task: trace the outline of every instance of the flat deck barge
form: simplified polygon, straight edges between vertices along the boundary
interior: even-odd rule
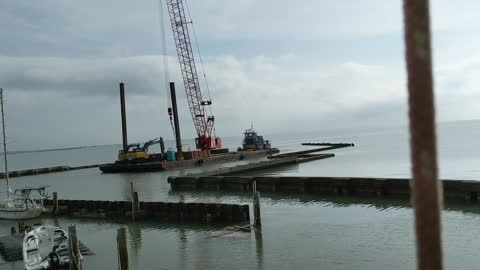
[[[279,152],[279,149],[273,148],[275,149],[251,151],[240,151],[228,153],[215,154],[205,158],[185,160],[169,161],[155,161],[131,163],[123,163],[119,162],[104,164],[98,166],[103,173],[116,173],[139,172],[162,171],[199,166],[210,163],[229,162],[239,160],[268,156]]]

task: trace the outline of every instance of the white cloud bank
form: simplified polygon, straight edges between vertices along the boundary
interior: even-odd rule
[[[402,64],[392,67],[350,62],[337,65],[308,70],[288,65],[289,61],[295,61],[292,56],[279,60],[263,57],[240,59],[230,56],[207,58],[209,81],[212,91],[218,134],[223,135],[239,135],[253,120],[259,129],[269,133],[318,130],[340,127],[402,124],[406,122],[406,97],[405,74]],[[160,135],[172,137],[166,114],[167,103],[164,88],[162,57],[158,56],[143,56],[141,57],[91,59],[0,57],[0,80],[7,93],[7,109],[11,137],[27,139],[34,128],[37,138],[47,144],[100,144],[118,142],[120,138],[118,83],[123,80],[126,84],[129,127],[132,140],[143,140]],[[480,112],[475,102],[480,96],[477,90],[478,80],[476,74],[480,60],[437,68],[437,97],[439,120],[448,120],[480,117]],[[184,137],[193,137],[194,133],[175,59],[170,57],[170,74],[176,74],[173,79],[177,82],[177,87]]]

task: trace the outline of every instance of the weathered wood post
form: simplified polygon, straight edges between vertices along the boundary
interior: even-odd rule
[[[20,233],[24,233],[25,231],[25,225],[23,221],[19,221],[18,224],[18,232]]]
[[[133,195],[133,200],[135,212],[137,212],[138,213],[140,209],[139,201],[138,192],[134,192]]]
[[[118,256],[118,263],[119,261],[118,269],[123,270],[128,270],[129,268],[128,248],[127,247],[127,229],[125,228],[121,228],[117,230],[117,236]]]
[[[57,214],[59,209],[58,204],[58,194],[57,192],[53,192],[53,214]]]
[[[133,182],[131,182],[131,201],[132,205],[131,209],[132,219],[133,223],[135,220],[135,210],[134,195],[134,191]]]
[[[73,225],[68,227],[69,249],[69,269],[72,270],[80,270],[82,269],[81,262],[81,256],[78,237],[77,238],[76,226]]]
[[[256,184],[256,180],[252,182],[253,196],[253,203],[254,221],[254,227],[260,227],[261,225],[260,203],[260,194],[257,190]]]

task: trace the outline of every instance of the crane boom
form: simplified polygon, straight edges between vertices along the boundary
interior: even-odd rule
[[[221,139],[213,135],[212,132],[214,129],[214,115],[207,115],[205,107],[211,105],[211,100],[203,101],[198,77],[189,33],[188,24],[185,14],[183,0],[166,0],[172,29],[181,70],[188,103],[190,111],[197,134],[196,143],[197,149],[213,149],[221,147]]]

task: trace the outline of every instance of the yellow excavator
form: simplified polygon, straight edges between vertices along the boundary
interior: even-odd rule
[[[138,161],[145,161],[153,158],[159,156],[148,153],[148,149],[149,147],[156,144],[160,144],[162,156],[164,155],[165,149],[163,138],[160,137],[149,141],[143,144],[143,147],[139,144],[129,144],[127,147],[127,151],[120,150],[118,156],[118,161],[122,162],[123,161],[133,162]]]

